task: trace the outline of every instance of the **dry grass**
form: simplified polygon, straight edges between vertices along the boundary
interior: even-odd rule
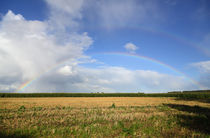
[[[0,108],[3,109],[5,108],[10,109],[18,108],[19,106],[23,105],[28,108],[35,106],[43,106],[47,107],[54,106],[67,106],[83,108],[86,107],[86,108],[91,107],[89,108],[96,107],[108,107],[113,103],[115,103],[117,107],[118,106],[149,106],[147,105],[153,106],[163,104],[169,104],[167,103],[176,104],[195,105],[209,107],[210,103],[206,103],[191,101],[178,101],[174,99],[176,98],[157,97],[153,98],[154,97],[93,97],[89,98],[83,97],[75,97],[71,98],[67,97],[57,97],[55,98],[0,98]]]
[[[196,101],[183,101],[172,98],[132,97],[107,97],[85,98],[68,98],[0,98],[0,136],[6,137],[10,136],[15,137],[67,137],[71,136],[76,137],[195,137],[209,137],[210,135],[209,129],[210,115],[210,104]]]

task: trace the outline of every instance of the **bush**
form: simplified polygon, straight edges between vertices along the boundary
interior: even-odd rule
[[[17,110],[20,111],[25,111],[26,107],[22,105],[23,106],[19,106],[21,107]]]
[[[115,103],[114,103],[109,107],[112,108],[116,108]]]

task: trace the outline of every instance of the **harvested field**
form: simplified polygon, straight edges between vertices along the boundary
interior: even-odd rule
[[[58,98],[0,98],[0,136],[3,137],[210,137],[210,103],[206,102],[183,100],[176,100],[175,98],[133,97],[98,97],[92,98],[80,97],[68,98],[66,97],[62,98],[56,97]]]

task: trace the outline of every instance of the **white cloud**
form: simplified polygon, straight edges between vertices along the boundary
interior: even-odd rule
[[[113,66],[96,69],[90,68],[80,67],[78,66],[75,68],[76,72],[69,76],[61,74],[56,74],[43,76],[41,79],[35,82],[23,91],[29,92],[37,91],[44,92],[48,89],[49,92],[59,91],[66,92],[124,92],[137,92],[141,91],[148,92],[165,92],[175,90],[183,90],[187,89],[188,90],[196,87],[183,77],[164,74],[153,71],[145,70],[129,70],[125,68],[121,67],[113,67]],[[38,90],[35,88],[39,88]]]
[[[193,63],[192,65],[197,68],[203,73],[210,73],[210,61],[200,61],[202,62]]]
[[[182,77],[163,74],[154,71],[140,70],[131,70],[121,67],[87,68],[79,66],[78,63],[89,62],[97,62],[93,59],[89,58],[84,55],[84,51],[92,44],[92,40],[86,32],[82,33],[76,33],[79,26],[78,20],[82,19],[82,13],[84,2],[83,0],[74,1],[72,0],[64,0],[58,1],[52,0],[46,0],[50,10],[49,19],[44,21],[30,20],[26,20],[22,15],[18,14],[17,15],[10,11],[4,16],[0,22],[0,91],[15,91],[19,86],[27,81],[36,78],[30,86],[23,90],[25,92],[95,92],[99,91],[110,92],[135,92],[139,91],[154,92],[173,90],[193,89],[193,86],[186,80]],[[138,12],[138,18],[142,20],[151,14],[151,17],[155,17],[155,13],[150,3],[140,1],[141,5],[136,6],[136,1],[125,0],[119,3],[115,1],[101,1],[97,3],[100,4],[98,13],[104,26],[109,27],[123,26],[133,22],[134,17]],[[135,52],[138,47],[131,43],[127,43],[125,48],[131,52]],[[83,58],[86,60],[80,61],[79,59]],[[63,61],[67,61],[63,67]]]
[[[72,75],[73,74],[72,67],[67,65],[65,66],[64,66],[58,70],[58,74],[59,73],[63,75],[67,75],[65,76]]]
[[[117,0],[95,1],[95,3],[94,0],[92,2],[97,5],[97,12],[96,12],[99,19],[100,24],[108,29],[110,29],[127,26],[134,26],[137,24],[141,23],[145,23],[149,21],[154,20],[156,20],[156,22],[157,24],[157,20],[156,19],[159,19],[160,17],[160,13],[156,1],[146,0],[148,1],[136,0],[123,0],[119,1]]]
[[[81,9],[82,11],[83,2],[84,4],[83,0],[44,0],[46,1],[48,5],[50,10],[49,14],[49,18],[48,22],[52,25],[50,26],[52,30],[60,31],[65,32],[66,27],[71,29],[72,30],[78,27],[78,22],[75,20],[78,20],[82,18]],[[60,33],[59,35],[61,35]]]
[[[126,43],[124,47],[126,50],[132,53],[136,53],[134,52],[139,48],[137,46],[132,43]]]
[[[6,76],[12,76],[18,81],[14,83],[21,83],[27,80],[29,80],[37,76],[62,61],[68,59],[71,61],[75,60],[83,56],[83,52],[92,44],[92,39],[85,33],[79,34],[75,32],[63,33],[66,38],[69,38],[64,41],[58,39],[54,33],[49,33],[50,24],[47,22],[26,20],[22,15],[15,15],[12,11],[8,11],[8,13],[4,16],[0,22],[0,74],[0,78]],[[13,84],[14,82],[12,80],[10,84],[8,81],[8,86]]]
[[[210,89],[210,84],[209,86],[210,82],[210,61],[203,61],[199,62],[193,63],[191,65],[198,69],[199,69],[199,79],[200,77],[199,82],[199,83],[203,85],[206,89]]]
[[[93,23],[93,25],[97,25],[101,27],[105,27],[107,31],[116,28],[123,27],[127,26],[132,27],[136,25],[150,23],[155,21],[156,24],[163,19],[161,10],[157,1],[153,0],[149,0],[145,1],[141,0],[120,0],[122,1],[114,0],[45,0],[47,3],[50,10],[49,15],[49,24],[55,24],[51,26],[55,30],[57,29],[65,31],[66,27],[72,30],[76,29],[83,23],[80,23],[81,19],[85,17],[85,20]]]
[[[55,10],[55,9],[62,12],[66,12],[71,15],[71,18],[76,17],[77,17],[77,18],[82,16],[80,12],[81,10],[81,8],[83,4],[83,0],[58,0],[60,1],[56,0],[46,0],[46,1],[50,7],[51,9],[52,7],[51,11]]]
[[[101,19],[104,26],[108,28],[111,28],[112,26],[116,27],[117,26],[121,26],[125,24],[134,18],[134,14],[137,10],[138,6],[136,5],[134,1],[130,0],[132,1],[124,1],[120,2],[116,1],[109,1],[103,2],[105,1],[100,1],[100,6],[99,15]]]

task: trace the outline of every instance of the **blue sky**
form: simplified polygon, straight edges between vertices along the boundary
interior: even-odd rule
[[[136,92],[140,91],[149,92],[163,92],[179,90],[210,89],[210,7],[210,2],[206,0],[129,0],[57,0],[0,0],[0,60],[2,63],[0,73],[0,90],[4,92],[95,92],[99,91],[110,92]]]

